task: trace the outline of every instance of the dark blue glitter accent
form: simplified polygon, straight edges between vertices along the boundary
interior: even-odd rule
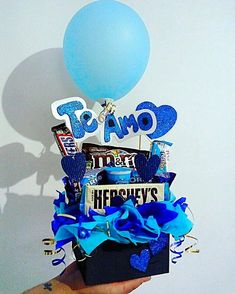
[[[167,235],[162,233],[159,237],[157,241],[153,240],[149,242],[149,245],[152,255],[155,255],[160,252],[164,248],[168,245],[168,237]]]
[[[143,154],[140,153],[135,156],[134,160],[137,171],[139,175],[144,182],[149,182],[154,176],[160,164],[160,158],[156,155],[152,155],[147,161],[147,159],[144,154]]]
[[[140,255],[135,254],[131,255],[130,260],[130,265],[134,268],[142,272],[146,272],[149,263],[150,257],[150,251],[147,249],[145,249],[141,251]]]
[[[84,154],[82,153],[76,153],[74,157],[74,158],[71,156],[66,156],[62,158],[61,163],[62,167],[64,171],[68,176],[71,180],[80,181],[81,181],[85,173],[86,169],[86,159]]]

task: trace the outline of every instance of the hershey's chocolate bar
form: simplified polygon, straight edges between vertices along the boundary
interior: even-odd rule
[[[164,201],[164,191],[165,183],[158,184],[154,183],[142,183],[140,184],[127,184],[109,185],[105,185],[85,186],[84,189],[82,200],[84,207],[84,212],[87,214],[90,208],[97,211],[102,213],[105,206],[110,206],[112,198],[116,196],[121,196],[125,201],[128,196],[132,195],[136,198],[137,205],[154,201]]]

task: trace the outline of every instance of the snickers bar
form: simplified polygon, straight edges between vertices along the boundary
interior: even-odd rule
[[[58,125],[51,128],[51,129],[53,133],[58,147],[60,151],[62,156],[74,156],[76,152],[78,152],[74,139],[74,138],[70,131],[66,126],[64,122],[63,124]]]

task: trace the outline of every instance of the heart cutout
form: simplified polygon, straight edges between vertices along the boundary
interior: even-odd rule
[[[66,156],[61,159],[61,164],[64,171],[72,181],[76,181],[77,182],[81,181],[85,173],[86,169],[86,161],[85,154],[81,153],[76,153],[74,157],[70,156]]]
[[[177,117],[177,113],[175,109],[172,106],[168,105],[162,105],[158,107],[153,103],[149,101],[145,101],[145,102],[140,103],[136,109],[137,110],[148,109],[152,111],[155,115],[157,120],[157,124],[156,128],[153,133],[146,135],[151,139],[155,139],[161,137],[167,133],[174,125],[176,123]]]
[[[140,255],[134,254],[131,255],[130,259],[130,263],[132,267],[142,272],[146,272],[149,263],[150,257],[150,251],[147,249],[145,249],[141,251]]]
[[[152,240],[149,242],[149,246],[152,254],[153,256],[160,252],[164,248],[168,245],[168,237],[167,235],[162,233],[157,240]]]
[[[159,156],[155,155],[152,155],[147,161],[147,159],[144,154],[139,153],[139,154],[136,155],[134,160],[137,171],[139,175],[144,181],[145,182],[149,182],[153,177],[155,175],[160,164],[160,160]]]

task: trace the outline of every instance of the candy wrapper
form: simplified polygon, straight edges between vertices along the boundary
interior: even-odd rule
[[[89,185],[84,188],[82,197],[81,202],[80,210],[87,214],[90,209],[100,212],[103,212],[106,206],[111,206],[112,200],[114,198],[117,196],[120,196],[122,200],[127,200],[129,196],[134,195],[135,200],[137,205],[140,205],[147,202],[156,201],[164,201],[165,193],[164,194],[165,184],[148,184],[142,183],[144,184],[129,184],[107,185],[97,185],[91,186]],[[82,205],[86,205],[84,210]]]
[[[78,150],[75,143],[74,138],[70,131],[66,126],[64,122],[63,124],[58,125],[51,128],[52,133],[53,132],[56,143],[60,151],[62,156],[68,156],[66,155],[73,156],[74,156],[77,151],[78,153]]]
[[[118,166],[134,168],[135,164],[134,165],[134,160],[135,156],[139,153],[143,153],[144,155],[148,157],[149,155],[149,151],[126,148],[122,147],[120,148],[112,146],[104,146],[88,143],[83,143],[82,147],[82,151],[86,156],[86,160],[91,163],[91,168],[101,168],[108,165],[108,164],[113,163],[114,166]]]

